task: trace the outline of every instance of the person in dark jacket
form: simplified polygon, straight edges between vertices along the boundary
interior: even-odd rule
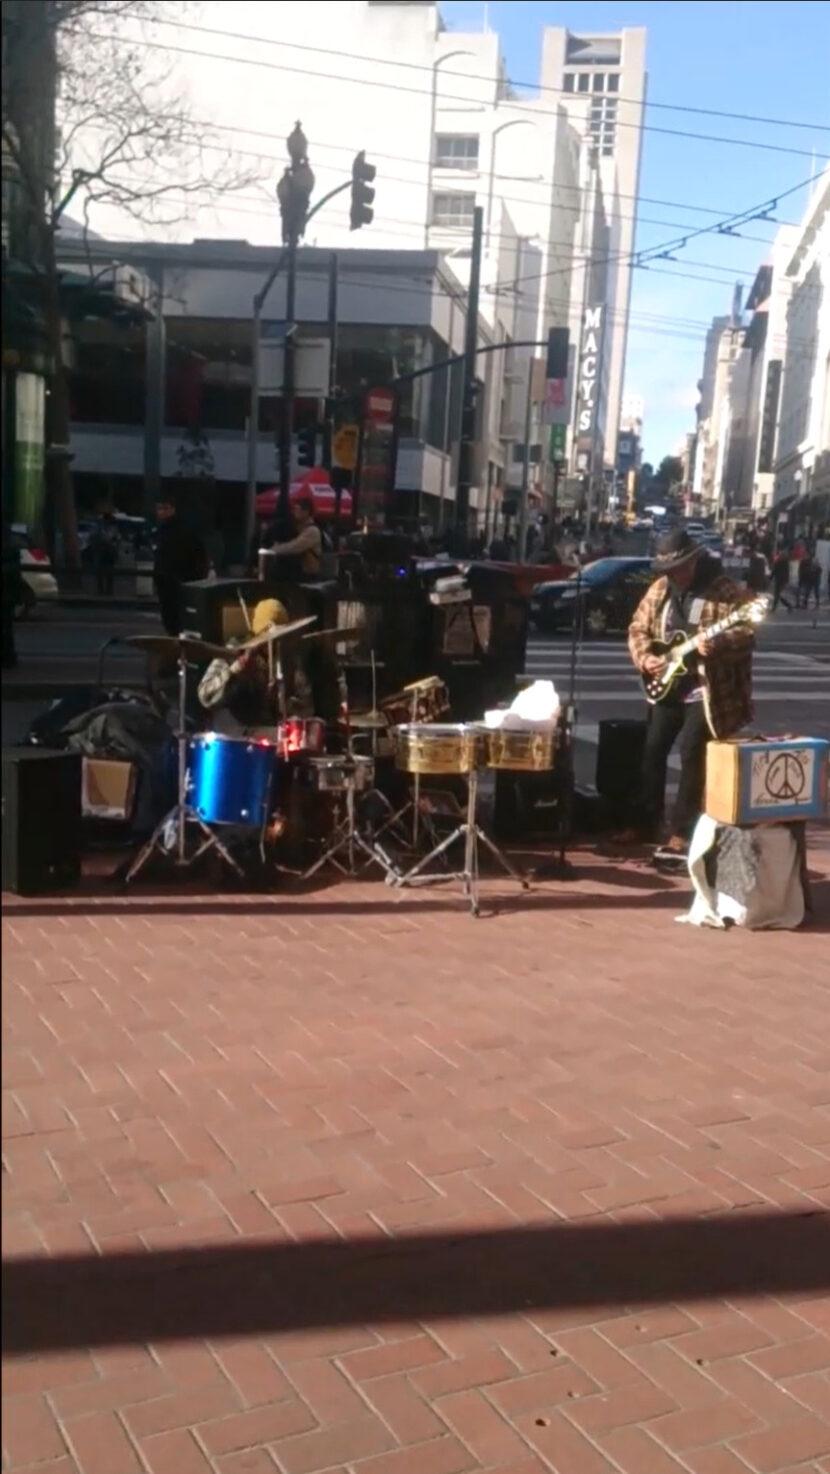
[[[774,611],[780,602],[788,612],[792,612],[793,607],[787,595],[790,578],[790,555],[786,549],[781,549],[774,558],[772,570],[773,602],[772,607]]]
[[[14,545],[9,526],[4,524],[2,540],[2,668],[7,669],[15,667],[18,662],[14,636],[14,621],[15,611],[22,596],[23,583],[20,566],[20,552],[18,547]]]
[[[197,533],[186,525],[174,504],[162,498],[156,505],[157,531],[154,561],[154,585],[159,602],[162,623],[168,635],[177,636],[182,629],[182,584],[207,577],[208,563],[205,546]]]

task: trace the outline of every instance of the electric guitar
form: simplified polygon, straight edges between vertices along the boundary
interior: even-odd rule
[[[680,631],[676,632],[668,642],[654,641],[651,654],[665,659],[666,664],[663,670],[654,675],[642,674],[641,678],[647,701],[654,706],[670,695],[683,675],[687,674],[686,657],[695,651],[698,638],[710,641],[739,624],[759,624],[767,616],[771,603],[770,599],[764,596],[736,609],[714,625],[698,630],[697,634],[691,637]]]

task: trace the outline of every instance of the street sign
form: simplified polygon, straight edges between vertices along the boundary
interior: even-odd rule
[[[367,421],[380,425],[391,423],[394,413],[394,394],[392,390],[386,389],[372,389],[367,393],[365,412]]]
[[[356,468],[359,433],[357,424],[347,424],[340,427],[334,435],[332,445],[333,462],[334,466],[343,470],[352,471]]]
[[[555,424],[550,427],[549,458],[552,464],[565,459],[567,439],[567,426]]]

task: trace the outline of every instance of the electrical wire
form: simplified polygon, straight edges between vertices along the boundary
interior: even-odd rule
[[[423,224],[417,221],[383,217],[382,229],[385,237],[392,237],[411,242],[413,234],[423,230]],[[734,268],[726,264],[684,259],[685,264],[709,270],[732,273],[732,280],[737,276],[754,276],[758,268],[758,263]],[[246,208],[223,199],[217,213],[230,213],[251,218],[276,220],[276,207],[272,210]],[[490,238],[515,242],[518,251],[524,238],[516,236],[515,232],[492,232]],[[573,250],[573,242],[569,240],[553,239],[546,243],[551,247],[560,247],[566,250]],[[347,211],[335,207],[331,213],[342,217],[344,226],[348,215]],[[457,227],[459,234],[465,241],[469,239],[469,227]],[[255,196],[234,195],[234,199],[254,200]],[[509,291],[511,286],[502,284],[493,290]],[[453,258],[448,253],[440,252],[451,262]],[[449,231],[456,227],[432,227]],[[188,200],[193,198],[192,192],[187,191]],[[396,225],[404,228],[397,230],[389,228]],[[205,204],[204,209],[208,212],[212,207]],[[741,235],[740,240],[750,240],[745,236]],[[761,244],[771,244],[759,238]],[[175,189],[170,192],[171,196],[175,195]],[[483,290],[491,290],[485,286]],[[578,260],[575,265],[581,264]]]
[[[266,61],[260,57],[223,56],[165,42],[124,37],[123,44],[210,60],[310,77],[316,80],[342,82],[363,88],[368,86],[393,91],[397,95],[406,94],[424,97],[424,90],[375,79],[352,79],[318,71]],[[738,139],[683,130],[669,129],[650,124],[640,124],[617,118],[615,125],[668,136],[747,148],[815,159],[814,151],[800,149],[748,139]],[[118,43],[123,38],[90,31],[89,38]],[[472,99],[461,96],[442,93],[442,101],[464,102],[469,106]],[[511,107],[516,111],[524,111],[538,118],[540,110],[512,102]],[[256,38],[250,38],[252,42],[258,43]]]
[[[265,45],[337,58],[344,61],[358,61],[395,67],[395,69],[423,72],[432,78],[440,59],[434,65],[375,57],[273,38],[253,35],[163,18],[157,24],[180,30],[251,43],[258,46]],[[681,112],[778,127],[791,127],[811,131],[830,133],[830,125],[786,119],[781,119],[689,105],[661,103],[644,98],[633,98],[615,93],[606,94],[624,104],[656,110]],[[576,93],[548,84],[518,81],[514,78],[488,77],[481,74],[441,68],[442,76],[456,77],[465,81],[480,81],[495,89],[507,87],[554,95],[590,99],[595,93]],[[575,62],[566,66],[567,71],[580,71],[580,64]],[[467,98],[450,98],[463,101]],[[514,99],[504,99],[512,104]]]
[[[721,217],[728,213],[724,208],[696,205],[687,202],[615,192],[615,198]],[[207,130],[262,138],[276,143],[275,133],[204,119],[193,118],[192,123]],[[372,158],[411,165],[421,171],[430,169],[428,160],[418,160],[402,155],[372,150]],[[240,158],[250,158],[284,167],[285,157],[237,147],[232,152]],[[354,145],[314,140],[314,151],[346,153],[353,157],[356,150]],[[587,194],[592,187],[551,179],[551,188],[561,192]],[[538,201],[521,196],[504,194],[501,190],[497,196],[503,204],[538,205]],[[524,176],[494,172],[492,178],[494,182],[520,183],[532,182]],[[383,174],[380,179],[409,185],[418,184],[419,180],[402,176]],[[457,179],[447,183],[447,192],[464,193],[463,170]],[[657,223],[674,227],[674,222],[647,222],[642,216],[624,216],[615,213],[615,219],[636,220],[641,223]],[[213,152],[225,152],[222,146],[205,141],[201,146]],[[768,222],[777,226],[798,227],[799,222],[778,220]],[[559,203],[557,208],[580,213],[580,205],[566,206]],[[102,125],[88,124],[89,131],[107,132]],[[469,174],[478,177],[480,172],[470,170]],[[442,167],[434,164],[433,171]]]

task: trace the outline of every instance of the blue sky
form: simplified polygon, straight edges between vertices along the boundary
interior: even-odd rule
[[[589,0],[553,5],[544,0],[510,0],[485,6],[478,0],[448,0],[440,9],[452,29],[481,29],[486,8],[491,29],[499,32],[511,79],[532,84],[538,80],[541,30],[547,25],[563,25],[574,31],[600,31],[640,25],[648,28],[649,100],[654,103],[672,103],[827,126],[824,132],[658,110],[649,111],[648,124],[804,151],[806,156],[645,132],[641,189],[637,245],[641,250],[714,220],[689,206],[737,213],[810,177],[814,149],[820,164],[830,153],[830,5],[819,0],[677,0],[631,0],[627,3],[593,3]],[[749,286],[774,234],[774,226],[755,223],[745,231],[752,240],[703,235],[681,252],[678,263],[635,272],[625,388],[646,400],[645,448],[648,459],[658,462],[694,424],[695,384],[700,372],[704,328],[713,315],[729,311],[734,280]],[[809,198],[806,188],[783,203],[777,219],[797,222]]]

